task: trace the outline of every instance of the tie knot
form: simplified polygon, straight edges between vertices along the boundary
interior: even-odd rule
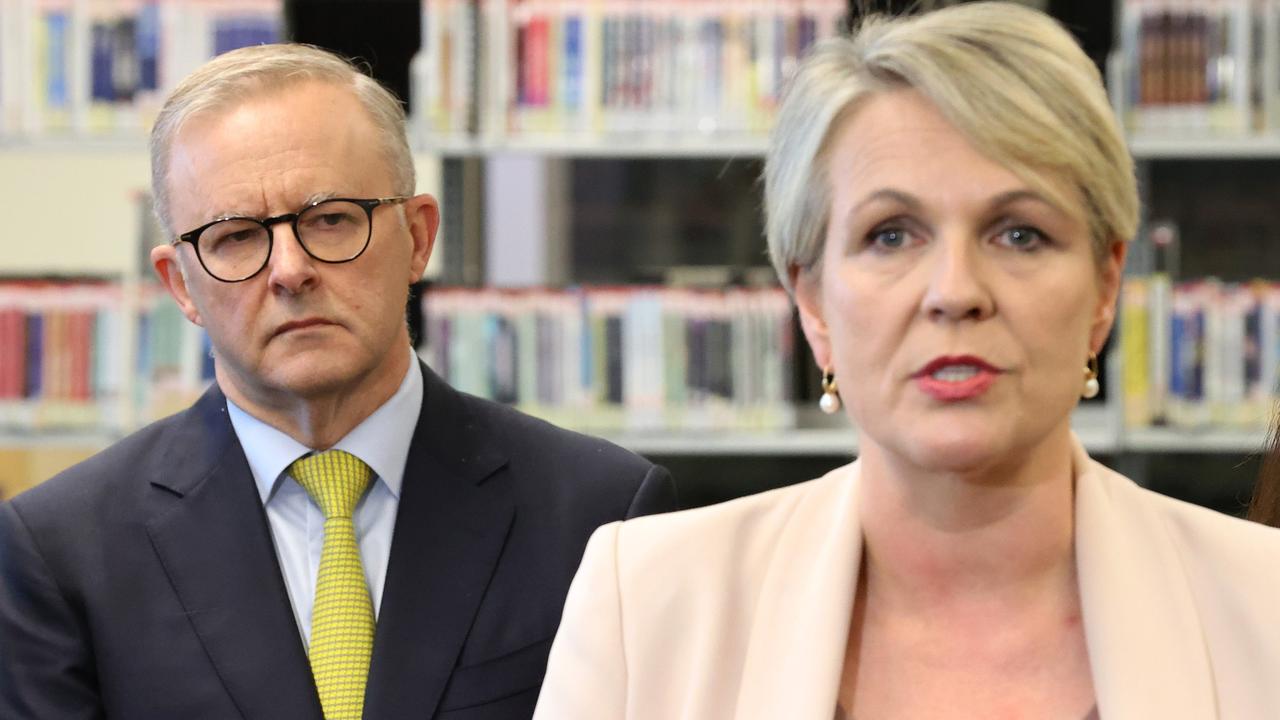
[[[342,450],[330,450],[298,459],[290,467],[290,473],[296,480],[319,505],[326,519],[337,517],[350,517],[359,499],[368,485],[373,473],[370,467],[358,458]]]

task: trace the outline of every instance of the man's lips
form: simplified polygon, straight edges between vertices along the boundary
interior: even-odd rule
[[[336,325],[336,323],[320,318],[304,318],[304,319],[287,322],[277,327],[273,335],[280,335],[292,331],[315,327]]]

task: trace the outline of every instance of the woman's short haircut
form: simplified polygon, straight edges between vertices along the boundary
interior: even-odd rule
[[[784,285],[791,291],[790,268],[812,269],[820,263],[832,197],[827,158],[837,129],[871,95],[907,88],[920,92],[985,156],[1007,168],[1059,206],[1074,211],[1083,197],[1083,212],[1099,262],[1112,242],[1130,240],[1137,230],[1139,206],[1133,162],[1095,66],[1063,26],[1038,11],[1007,2],[982,2],[959,5],[915,16],[867,18],[852,35],[819,42],[800,65],[782,104],[767,154],[765,169],[766,232],[771,259]]]
[[[168,97],[157,117],[151,133],[151,181],[156,214],[167,236],[173,234],[169,206],[168,174],[172,144],[184,125],[193,118],[230,109],[244,99],[310,81],[320,81],[350,88],[377,128],[382,139],[384,157],[393,174],[394,192],[401,195],[413,195],[416,183],[413,160],[407,139],[404,107],[396,96],[351,62],[331,52],[306,44],[269,44],[238,49],[220,55],[198,69],[179,84]]]

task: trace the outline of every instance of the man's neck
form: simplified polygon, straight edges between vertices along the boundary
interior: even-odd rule
[[[221,388],[228,398],[247,413],[288,435],[305,446],[317,450],[330,448],[371,415],[394,395],[409,370],[410,354],[397,348],[390,351],[387,363],[343,387],[304,396],[285,393],[245,392],[244,385],[215,361],[215,376]]]

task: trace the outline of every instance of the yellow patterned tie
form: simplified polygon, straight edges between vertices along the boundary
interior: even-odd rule
[[[372,605],[361,560],[352,517],[353,510],[372,477],[372,470],[355,456],[340,450],[331,450],[299,459],[290,466],[290,473],[319,505],[325,517],[323,546],[312,613],[310,664],[326,720],[358,720],[362,717],[364,697],[373,646],[375,623]]]

